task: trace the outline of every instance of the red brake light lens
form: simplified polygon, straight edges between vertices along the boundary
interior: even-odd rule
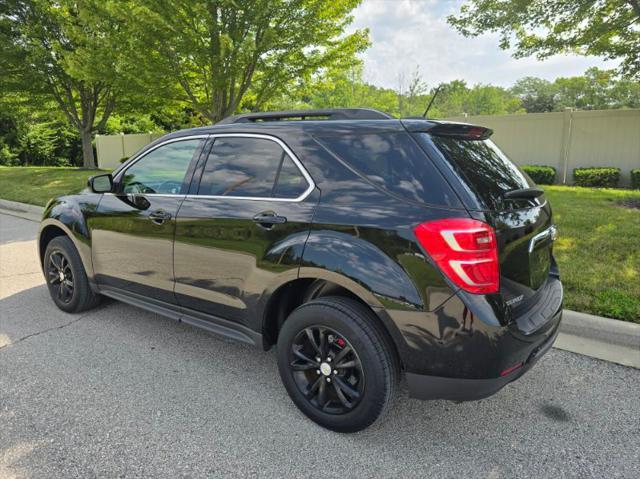
[[[419,242],[448,278],[456,285],[468,292],[478,294],[488,294],[497,292],[499,288],[499,270],[497,244],[494,230],[486,223],[468,218],[455,218],[432,221],[423,223],[414,228],[414,232]]]

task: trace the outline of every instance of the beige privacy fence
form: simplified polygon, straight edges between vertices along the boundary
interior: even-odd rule
[[[494,130],[493,139],[513,161],[520,165],[533,164],[553,166],[558,171],[557,182],[572,184],[572,168],[594,166],[612,166],[622,169],[622,185],[630,185],[630,169],[640,168],[640,109],[629,110],[569,111],[554,113],[462,117],[449,118],[451,120],[467,122],[489,127]],[[162,134],[135,134],[125,135],[97,136],[96,141],[98,164],[100,168],[115,168],[123,157],[129,157],[145,145],[158,138]]]
[[[449,118],[450,120],[466,122],[488,127],[494,130],[492,138],[513,161],[518,164],[548,165],[557,168],[557,182],[571,184],[573,180],[572,173],[575,167],[608,166],[620,168],[622,173],[621,185],[626,186],[630,185],[630,169],[640,168],[640,109],[626,110],[567,111],[563,112],[511,115],[477,116]]]
[[[104,169],[113,169],[120,165],[121,159],[130,157],[143,147],[163,135],[163,133],[150,133],[146,134],[96,135],[96,146],[98,167]]]

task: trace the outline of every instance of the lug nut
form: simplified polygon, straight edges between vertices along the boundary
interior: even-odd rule
[[[337,375],[338,373],[337,369],[336,371],[335,369],[333,372],[334,375]]]
[[[326,377],[328,378],[326,379],[329,384],[331,382],[331,378],[330,377]]]
[[[317,374],[321,374],[321,372],[319,368],[317,371],[316,369]]]

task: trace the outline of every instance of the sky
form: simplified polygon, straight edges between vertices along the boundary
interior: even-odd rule
[[[534,58],[514,59],[508,51],[501,50],[498,45],[498,35],[488,34],[475,38],[465,38],[446,22],[446,16],[457,13],[464,0],[364,0],[354,12],[354,21],[350,29],[369,28],[372,45],[362,56],[365,64],[364,76],[366,81],[375,85],[390,88],[399,89],[399,75],[404,75],[406,84],[417,66],[423,79],[430,86],[457,79],[466,80],[468,84],[487,83],[508,87],[513,85],[517,79],[527,76],[535,76],[551,80],[563,76],[574,76],[583,74],[588,67],[615,68],[616,62],[607,62],[597,57],[584,57],[569,55],[555,56],[541,62]]]

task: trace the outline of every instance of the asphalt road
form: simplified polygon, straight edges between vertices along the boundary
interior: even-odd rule
[[[38,224],[0,214],[0,478],[141,477],[422,477],[480,478],[545,477],[640,477],[640,371],[554,349],[531,372],[493,397],[477,402],[459,404],[410,400],[403,394],[384,418],[368,430],[354,435],[342,435],[323,430],[303,417],[291,403],[279,381],[274,355],[223,340],[199,330],[113,301],[83,315],[67,315],[56,309],[49,298],[37,263],[34,238]]]

